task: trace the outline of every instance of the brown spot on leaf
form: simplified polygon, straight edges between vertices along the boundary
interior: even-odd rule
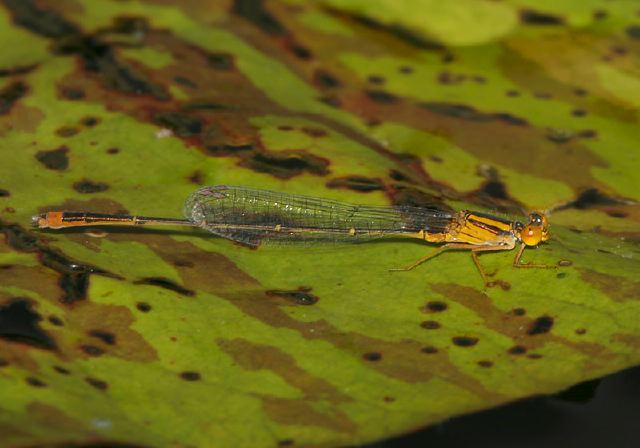
[[[69,164],[69,160],[67,154],[69,151],[68,147],[62,146],[56,149],[47,151],[41,151],[37,152],[35,156],[38,161],[48,169],[61,171],[67,169]]]
[[[4,189],[0,189],[0,197],[8,197],[10,196],[10,192],[8,190]]]
[[[489,113],[481,112],[470,106],[462,104],[439,102],[425,102],[419,104],[419,106],[434,113],[455,118],[476,122],[482,122],[501,121],[511,125],[520,126],[529,125],[525,119],[506,113]]]
[[[511,310],[511,313],[516,316],[523,316],[526,314],[526,310],[523,308],[513,308],[515,309]]]
[[[640,282],[623,277],[610,274],[606,274],[583,268],[579,268],[580,278],[607,296],[612,300],[619,303],[629,301],[637,300],[640,296]]]
[[[482,360],[477,362],[477,364],[481,367],[485,368],[489,368],[493,366],[493,362],[488,360]]]
[[[257,343],[245,339],[237,338],[228,340],[218,340],[218,346],[234,360],[241,368],[252,371],[269,370],[293,387],[299,390],[304,396],[306,400],[312,401],[325,400],[334,405],[352,401],[352,398],[345,394],[333,385],[320,376],[316,376],[301,367],[293,356],[276,347]]]
[[[314,138],[318,138],[327,136],[328,132],[324,129],[320,128],[308,127],[302,127],[301,130],[303,132],[309,136]]]

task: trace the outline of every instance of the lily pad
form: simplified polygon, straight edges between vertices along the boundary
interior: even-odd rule
[[[534,395],[551,393],[640,363],[640,234],[638,124],[640,25],[637,2],[462,1],[458,7],[430,1],[108,1],[0,1],[0,233],[0,382],[4,391],[0,411],[2,447],[121,443],[128,446],[344,446],[378,440],[453,417]],[[555,269],[515,269],[512,252],[484,254],[479,258],[495,287],[486,287],[467,253],[447,252],[408,272],[388,272],[413,262],[436,248],[419,242],[383,240],[367,244],[245,247],[196,229],[98,228],[40,231],[30,227],[32,214],[58,209],[180,217],[185,198],[201,185],[241,185],[371,205],[423,205],[478,210],[522,220],[522,210],[551,210],[551,240],[524,253],[524,262],[552,265]]]

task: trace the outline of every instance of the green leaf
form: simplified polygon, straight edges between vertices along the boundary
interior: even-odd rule
[[[320,1],[149,2],[4,0],[0,5],[0,268],[0,430],[3,447],[122,443],[134,446],[345,446],[379,440],[423,426],[532,395],[551,393],[640,363],[640,247],[638,85],[639,32],[636,2],[466,1],[447,6],[437,1]],[[556,266],[552,269],[515,269],[512,252],[485,253],[479,258],[494,287],[485,286],[467,252],[446,252],[409,272],[388,271],[411,264],[437,247],[413,241],[381,241],[368,244],[245,247],[196,229],[96,228],[43,231],[30,228],[32,214],[58,209],[180,217],[184,199],[197,187],[218,184],[241,185],[371,205],[434,205],[517,217],[525,209],[551,210],[551,240],[524,252],[523,261]]]

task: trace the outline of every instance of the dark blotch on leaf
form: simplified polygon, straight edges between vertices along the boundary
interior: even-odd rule
[[[435,321],[427,320],[428,321],[423,321],[420,325],[422,328],[427,329],[437,329],[441,328],[441,324],[440,323]]]
[[[274,36],[284,36],[288,34],[287,30],[283,26],[269,11],[265,9],[264,5],[262,0],[234,0],[233,5],[231,9],[232,13],[245,19],[267,34]]]
[[[109,43],[102,42],[95,36],[88,36],[80,34],[71,34],[55,41],[52,48],[54,53],[64,55],[77,55],[82,61],[85,69],[90,72],[98,73],[100,81],[108,88],[116,90],[123,93],[136,95],[149,94],[160,100],[166,100],[170,98],[162,87],[151,83],[143,74],[138,72],[132,67],[120,61]]]
[[[40,328],[39,323],[43,318],[32,309],[32,305],[27,299],[21,298],[15,298],[0,306],[0,339],[15,342],[20,342],[35,347],[48,350],[56,350],[56,344],[53,338],[46,332]]]
[[[384,84],[385,80],[386,79],[382,76],[378,75],[372,75],[368,76],[367,80],[369,83],[379,85]]]
[[[64,324],[62,320],[58,317],[53,315],[51,316],[49,316],[48,320],[52,325],[59,326],[63,326]]]
[[[517,345],[508,349],[508,353],[514,355],[520,355],[526,353],[527,349],[527,348],[521,345]]]
[[[511,312],[512,314],[518,316],[523,316],[526,314],[526,310],[523,308],[515,308],[511,310]]]
[[[186,296],[194,296],[195,292],[184,287],[178,284],[171,280],[164,277],[149,277],[133,282],[136,284],[142,284],[156,286],[176,292],[181,295]]]
[[[527,331],[527,335],[535,335],[547,333],[551,330],[554,324],[554,320],[552,317],[544,315],[546,316],[541,316],[535,319]]]
[[[465,120],[477,122],[487,122],[499,120],[511,125],[524,126],[528,124],[526,120],[522,118],[514,116],[508,113],[487,113],[481,112],[472,107],[462,104],[439,102],[422,102],[419,106],[434,113]]]
[[[628,36],[633,39],[637,39],[640,40],[640,25],[632,25],[628,27],[627,27],[625,31],[627,35]]]
[[[327,182],[326,186],[330,188],[341,188],[361,192],[379,191],[384,189],[384,183],[379,178],[369,178],[362,176],[353,175],[353,176],[342,177],[333,179]]]
[[[320,128],[306,127],[302,127],[301,130],[306,134],[311,137],[316,138],[324,137],[328,135],[328,132],[324,129]]]
[[[116,147],[112,147],[112,148],[107,149],[107,153],[111,155],[114,155],[119,153],[120,151],[120,149]]]
[[[310,50],[307,48],[299,44],[293,43],[290,47],[291,52],[298,58],[302,60],[308,60],[312,58],[312,54]]]
[[[47,387],[46,383],[36,378],[31,377],[27,377],[25,380],[27,384],[29,384],[31,386],[40,388]]]
[[[342,105],[342,103],[340,99],[334,96],[325,96],[318,98],[318,100],[332,107],[336,108],[340,108]]]
[[[313,77],[313,81],[318,87],[323,88],[333,88],[340,87],[341,83],[335,76],[328,72],[320,69],[319,69],[314,72]]]
[[[67,155],[69,150],[66,146],[62,146],[56,149],[47,151],[41,151],[37,152],[35,156],[38,161],[48,169],[61,171],[67,169],[69,164],[69,160]]]
[[[71,372],[67,369],[63,367],[59,366],[55,365],[57,366],[53,366],[53,369],[57,372],[63,375],[69,375]]]
[[[8,197],[10,196],[10,192],[8,190],[4,189],[0,189],[0,197]]]
[[[27,85],[22,82],[18,81],[10,84],[0,90],[0,115],[7,114],[15,103],[27,93]]]
[[[136,307],[139,311],[144,312],[148,312],[153,308],[148,303],[144,302],[138,302],[136,305]]]
[[[95,126],[96,125],[100,122],[100,119],[96,117],[93,117],[89,116],[82,119],[81,122],[84,126],[91,127]]]
[[[424,310],[428,312],[440,312],[445,311],[448,307],[449,306],[445,303],[440,301],[430,301],[425,305]]]
[[[3,367],[5,367],[9,365],[9,362],[6,360],[2,358],[0,358],[0,368]]]
[[[100,356],[105,353],[105,352],[106,351],[99,347],[91,345],[81,345],[80,348],[84,353],[90,356],[94,356],[95,357]]]
[[[202,121],[197,117],[180,112],[160,112],[154,115],[153,120],[155,123],[162,126],[173,130],[175,134],[181,137],[188,137],[200,134],[202,131]]]
[[[520,16],[522,23],[534,25],[564,25],[564,19],[558,16],[526,9],[521,11]]]
[[[86,179],[73,183],[73,189],[79,193],[88,194],[94,193],[103,192],[109,189],[109,185],[105,183],[101,182],[96,182]]]
[[[121,278],[118,276],[91,265],[79,263],[71,259],[59,251],[53,249],[42,243],[30,232],[25,231],[21,226],[13,224],[5,224],[0,220],[0,232],[5,234],[7,243],[15,250],[23,252],[36,252],[42,265],[52,269],[60,274],[59,285],[64,293],[61,299],[61,303],[68,304],[85,299],[89,281],[89,275],[93,273],[107,276],[113,278]]]
[[[86,96],[85,91],[79,88],[69,87],[60,87],[60,96],[68,100],[74,101],[82,99]]]
[[[41,36],[52,38],[57,38],[78,32],[76,26],[66,20],[61,16],[51,10],[39,8],[34,0],[3,0],[5,7],[9,10],[13,17],[15,23]]]
[[[387,104],[392,104],[398,102],[398,97],[390,93],[380,90],[367,90],[366,93],[369,98],[374,101],[378,103]]]
[[[207,55],[207,64],[211,67],[217,70],[224,70],[222,71],[231,70],[234,68],[234,59],[232,54],[226,53],[211,53]]]
[[[494,199],[505,200],[509,199],[509,197],[505,184],[499,181],[489,181],[484,184],[481,189],[481,192]]]
[[[293,446],[294,444],[294,440],[292,439],[283,439],[278,442],[278,446],[281,447],[286,447]]]
[[[305,287],[301,287],[297,290],[290,291],[282,290],[272,290],[266,291],[266,295],[273,297],[279,297],[284,299],[290,302],[300,305],[312,305],[318,302],[319,298],[309,292],[312,288]]]
[[[207,145],[206,149],[208,153],[214,156],[223,156],[242,155],[242,154],[255,149],[253,144],[235,145],[224,144],[222,145]]]
[[[329,162],[322,158],[301,151],[299,152],[287,152],[277,153],[255,152],[243,160],[240,164],[248,167],[258,172],[262,172],[270,174],[276,177],[286,179],[306,172],[317,175],[327,175]]]
[[[473,346],[477,344],[479,339],[475,337],[461,336],[457,336],[452,338],[452,342],[456,345],[462,347],[469,347]]]
[[[590,208],[595,206],[624,204],[625,202],[608,196],[595,188],[590,188],[582,192],[575,201],[573,201],[561,208],[569,208],[571,207],[582,210]]]
[[[174,76],[174,81],[183,86],[195,89],[198,87],[196,83],[191,80],[190,79],[183,76]]]
[[[110,332],[102,330],[92,330],[88,332],[89,335],[96,338],[109,345],[115,345],[116,341],[116,338],[114,334]]]
[[[106,390],[108,387],[108,383],[102,380],[90,377],[86,377],[85,380],[86,382],[97,389],[102,390]]]
[[[382,354],[378,352],[367,352],[362,355],[365,360],[373,362],[378,361],[382,359]]]
[[[77,128],[69,126],[65,126],[56,130],[56,135],[66,138],[69,137],[76,135],[79,131]]]
[[[188,381],[197,381],[201,379],[201,377],[200,373],[193,371],[185,371],[180,373],[180,377],[185,380]]]
[[[421,347],[421,352],[427,354],[434,354],[438,352],[438,350],[436,347],[430,346],[426,346],[422,348]]]
[[[482,360],[477,363],[480,367],[487,368],[489,368],[493,366],[493,362],[488,360]]]
[[[350,17],[361,24],[371,28],[391,35],[400,40],[406,44],[422,50],[441,50],[445,47],[441,43],[427,38],[420,34],[415,33],[411,30],[399,24],[387,24],[376,20],[368,16],[353,14]]]
[[[587,330],[584,328],[579,328],[575,330],[575,333],[578,335],[583,335],[587,333]]]

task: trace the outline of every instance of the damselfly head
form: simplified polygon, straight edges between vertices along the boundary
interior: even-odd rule
[[[534,212],[529,215],[529,222],[521,228],[519,237],[522,242],[528,246],[535,246],[544,241],[548,240],[549,236],[548,229],[548,222],[546,216],[543,214],[538,212]]]

